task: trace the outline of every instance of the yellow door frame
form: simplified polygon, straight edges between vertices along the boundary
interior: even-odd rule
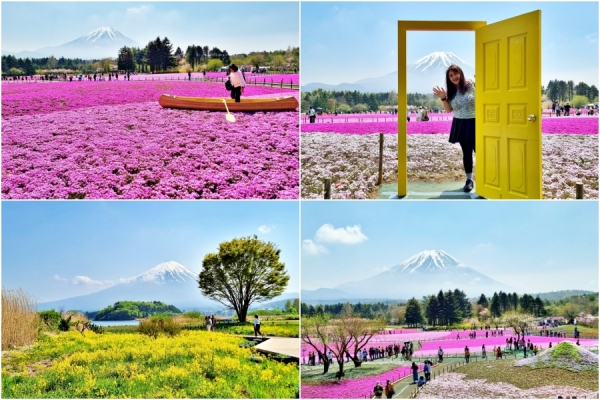
[[[406,45],[407,41],[406,37],[407,31],[474,31],[479,28],[488,24],[484,21],[398,21],[398,129],[398,186],[397,184],[398,197],[403,197],[407,195],[407,188],[408,184],[407,173],[407,126],[404,118],[407,108],[407,77],[406,68],[407,64],[406,49]]]

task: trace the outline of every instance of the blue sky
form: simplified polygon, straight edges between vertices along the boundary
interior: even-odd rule
[[[196,273],[200,272],[204,255],[218,251],[219,243],[238,237],[256,235],[261,240],[275,243],[281,251],[281,257],[291,278],[286,292],[299,292],[299,250],[298,201],[207,201],[195,202],[173,201],[142,202],[124,201],[82,202],[40,201],[20,202],[4,201],[2,207],[2,287],[10,289],[20,288],[33,295],[41,302],[90,293],[110,286],[110,282],[138,275],[163,262],[174,260]]]
[[[363,201],[304,201],[301,207],[302,260],[301,264],[302,288],[312,290],[319,288],[332,287],[344,282],[360,280],[375,275],[400,263],[423,250],[442,250],[480,272],[523,292],[531,293],[573,289],[598,291],[598,203],[594,201],[560,202],[546,201],[525,202],[514,201],[442,201],[438,202],[410,201],[367,202]],[[402,284],[386,281],[384,284]]]
[[[314,82],[333,84],[356,81],[364,78],[379,77],[398,70],[397,61],[397,20],[440,20],[485,21],[489,24],[538,9],[542,10],[542,82],[544,86],[552,79],[572,80],[598,86],[598,2],[512,2],[303,2],[301,10],[301,81],[303,85]],[[407,59],[410,63],[434,51],[451,51],[474,66],[474,33],[460,32],[408,32]]]
[[[85,2],[2,2],[2,49],[13,51],[36,50],[43,47],[60,45],[73,40],[103,26],[114,27],[143,46],[157,37],[168,37],[175,48],[181,47],[183,51],[191,44],[220,48],[231,54],[285,49],[289,46],[299,47],[299,4],[295,2]]]

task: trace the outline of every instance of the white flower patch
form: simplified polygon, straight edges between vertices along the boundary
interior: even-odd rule
[[[426,384],[419,392],[417,398],[424,398],[460,399],[511,398],[555,398],[559,395],[566,396],[575,396],[578,398],[597,398],[599,393],[575,387],[571,387],[552,385],[527,389],[521,389],[511,384],[503,382],[489,382],[484,379],[465,379],[465,374],[449,372],[451,373],[446,373]]]
[[[301,197],[305,199],[322,199],[324,191],[324,179],[330,178],[332,182],[332,199],[356,199],[377,198],[378,189],[377,185],[379,152],[379,134],[361,135],[353,135],[329,133],[302,133],[301,137],[302,189]],[[543,197],[550,199],[575,199],[576,183],[581,181],[584,185],[584,199],[598,199],[598,137],[594,135],[543,135],[542,149],[543,155]],[[429,182],[460,181],[464,179],[461,150],[458,144],[449,144],[447,135],[423,134],[414,134],[407,137],[408,152],[407,165],[409,182]],[[397,134],[384,135],[383,166],[383,183],[393,183],[397,181]]]

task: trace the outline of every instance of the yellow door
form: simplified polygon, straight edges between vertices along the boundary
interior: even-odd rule
[[[538,10],[476,29],[476,186],[477,194],[490,199],[542,199],[541,103],[541,11]]]

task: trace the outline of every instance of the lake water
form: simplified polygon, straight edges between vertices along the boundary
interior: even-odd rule
[[[106,327],[107,326],[135,326],[139,325],[140,320],[128,320],[126,321],[93,321],[91,322],[95,325]]]

